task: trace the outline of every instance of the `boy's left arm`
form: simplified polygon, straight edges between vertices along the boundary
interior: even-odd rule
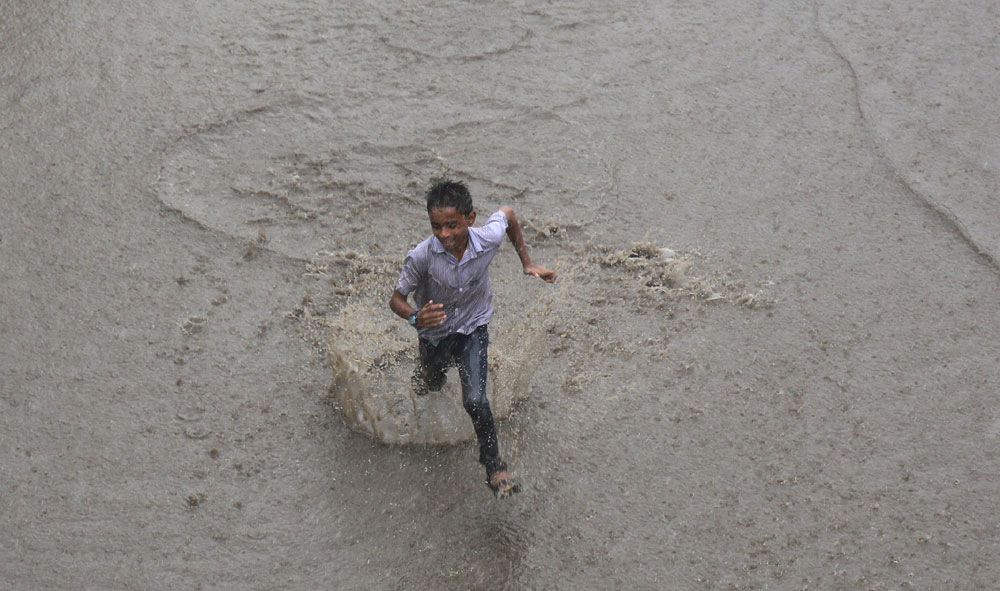
[[[533,263],[530,258],[527,247],[524,243],[522,232],[518,221],[513,210],[509,207],[502,205],[499,209],[505,214],[508,223],[506,233],[514,247],[522,263],[523,271],[526,275],[532,275],[550,283],[556,282],[557,273],[553,271]]]

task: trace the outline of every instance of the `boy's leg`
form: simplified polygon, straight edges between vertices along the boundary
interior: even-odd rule
[[[485,467],[488,475],[507,469],[499,455],[498,443],[494,420],[486,391],[488,356],[487,352],[489,339],[487,325],[482,325],[466,338],[456,351],[463,394],[463,405],[472,420],[480,448],[479,460]]]
[[[452,337],[449,337],[435,346],[425,339],[419,339],[419,359],[414,373],[413,380],[414,391],[419,395],[425,395],[429,391],[437,391],[442,388],[446,380],[446,372],[449,359],[447,341]]]

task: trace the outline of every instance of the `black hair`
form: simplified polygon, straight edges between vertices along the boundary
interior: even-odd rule
[[[428,213],[434,208],[454,207],[460,214],[467,216],[474,210],[470,193],[465,183],[444,179],[433,184],[426,194]]]

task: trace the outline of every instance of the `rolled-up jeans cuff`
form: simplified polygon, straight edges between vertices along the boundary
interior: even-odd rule
[[[507,464],[499,458],[494,458],[496,459],[491,459],[484,462],[483,463],[486,469],[487,475],[490,476],[497,472],[504,471],[508,470]]]

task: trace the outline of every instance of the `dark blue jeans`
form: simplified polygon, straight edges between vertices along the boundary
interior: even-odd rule
[[[472,420],[480,448],[479,462],[484,465],[488,474],[507,468],[500,458],[494,419],[486,392],[489,338],[487,325],[481,325],[469,335],[455,333],[446,337],[435,346],[425,339],[419,339],[420,364],[417,373],[427,385],[441,384],[448,366],[457,365],[462,389],[463,405]]]

